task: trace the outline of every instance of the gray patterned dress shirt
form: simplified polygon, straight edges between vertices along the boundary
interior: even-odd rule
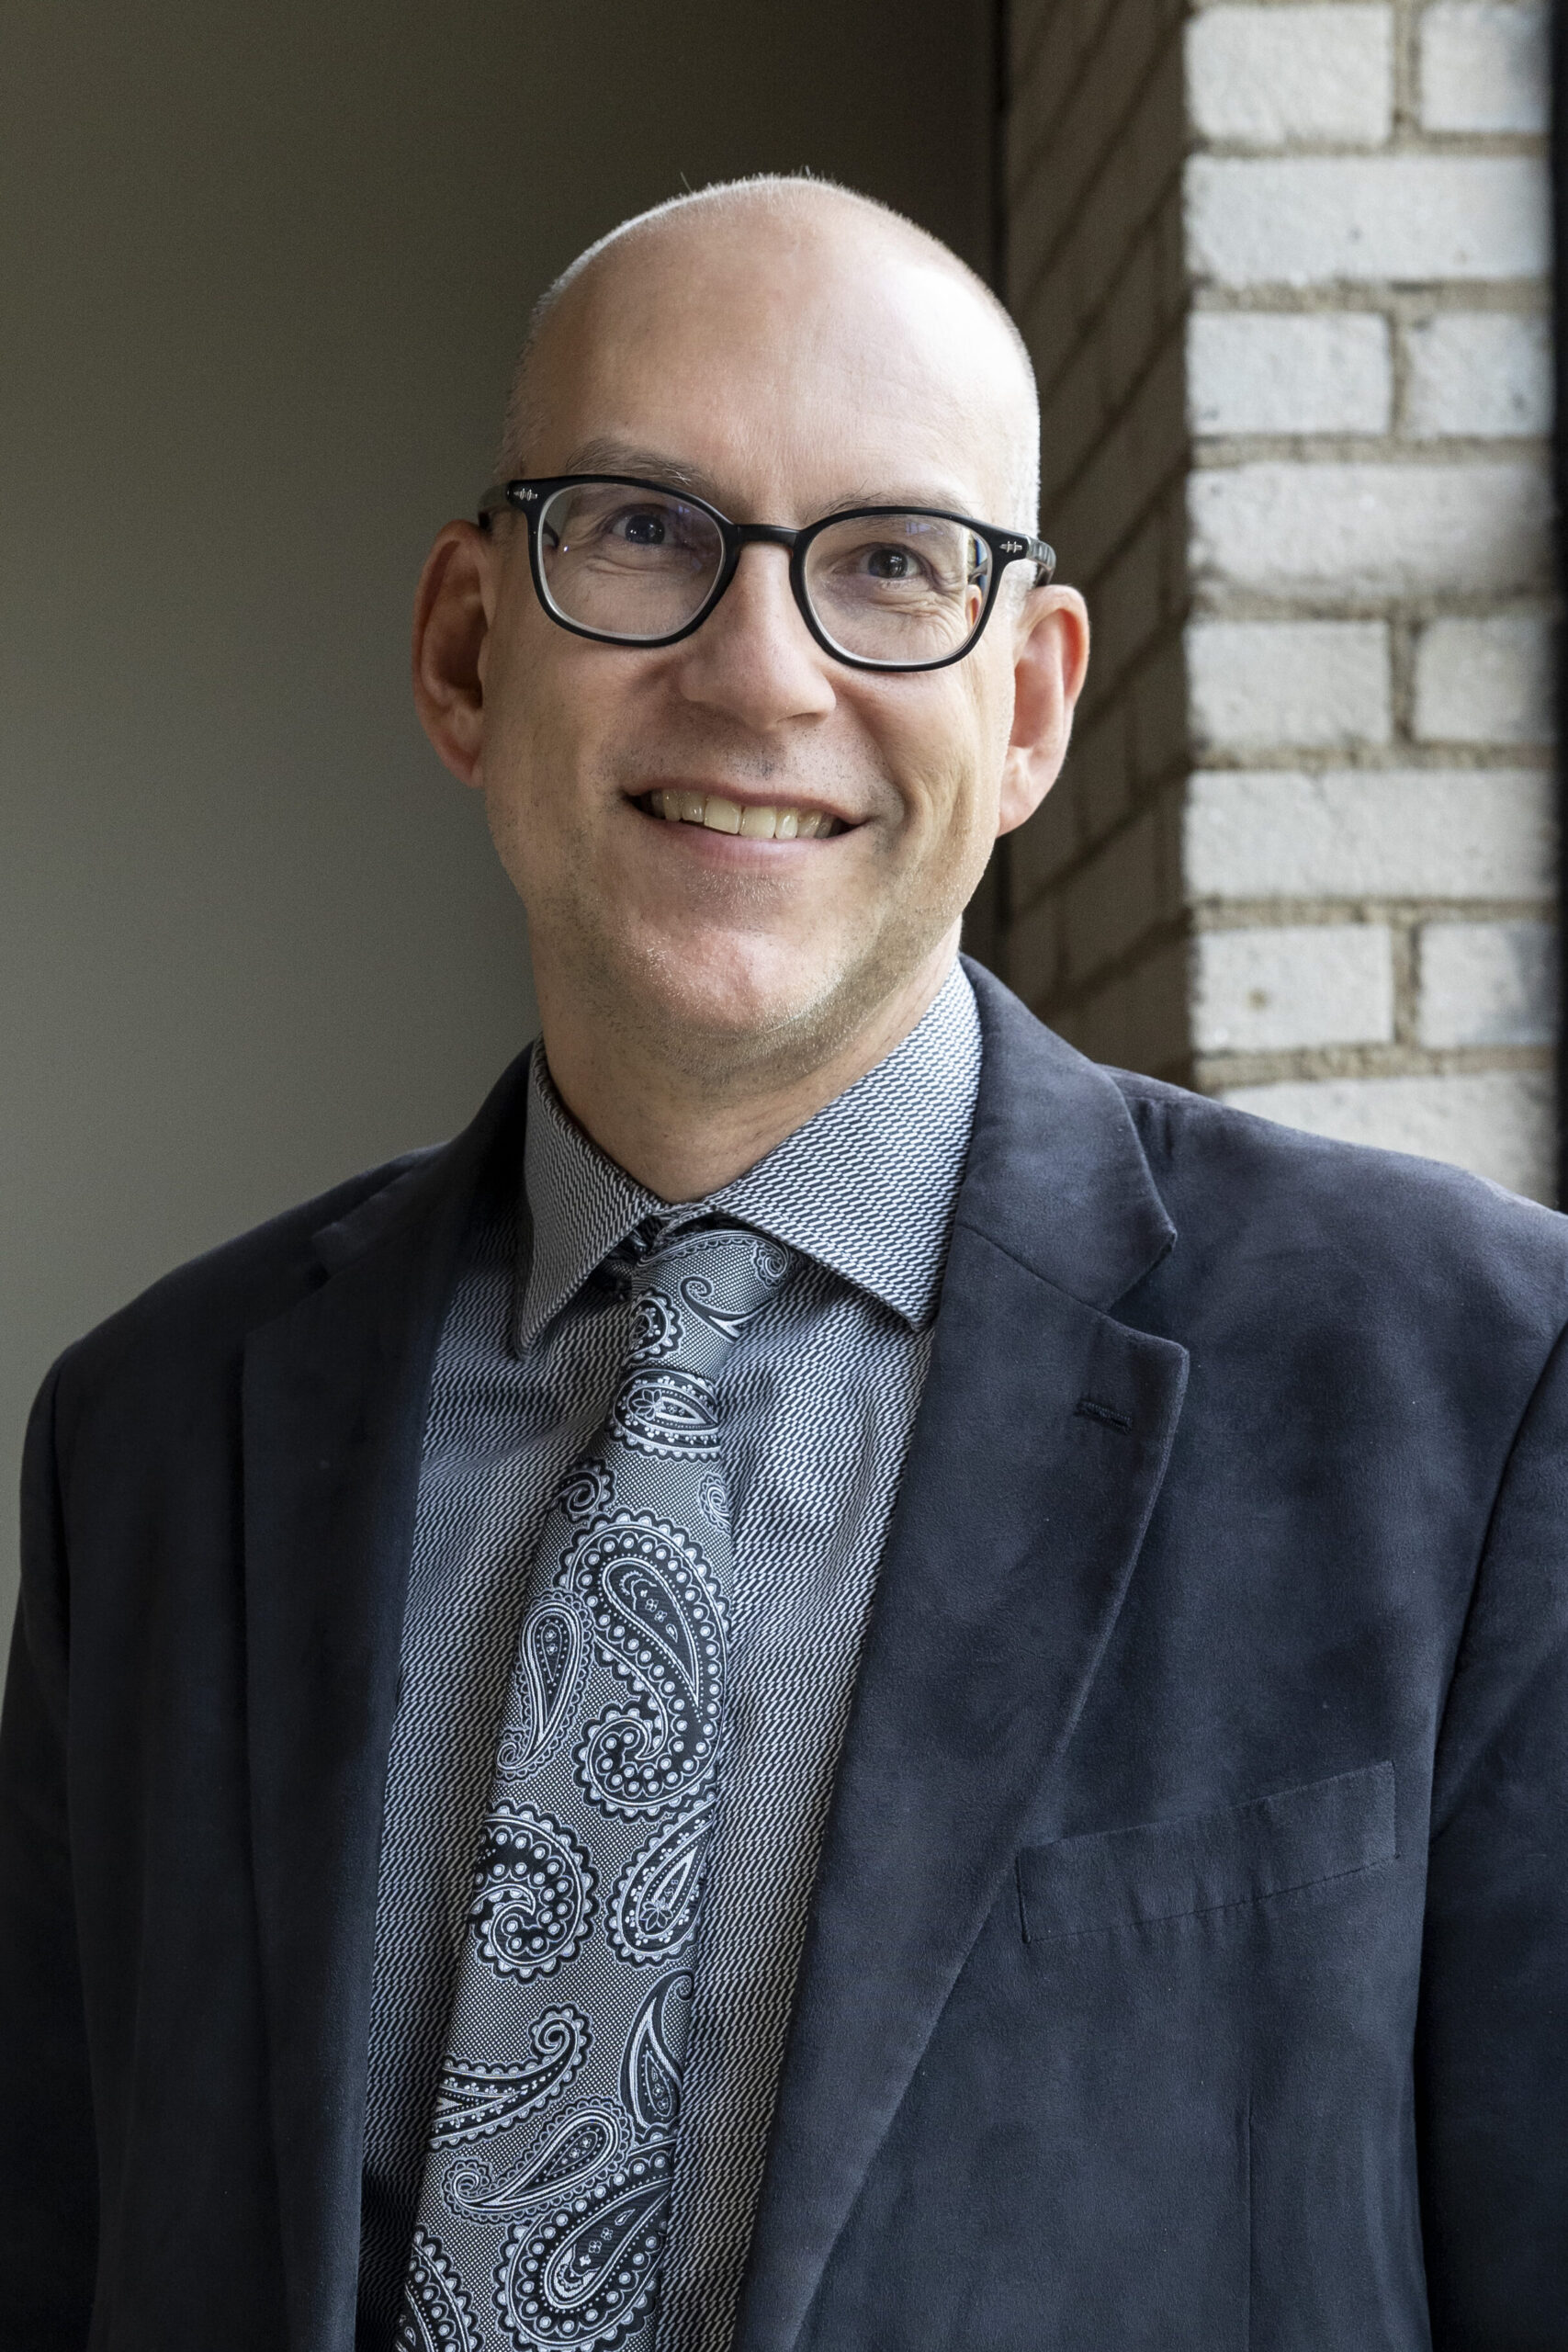
[[[712,1215],[755,1227],[801,1254],[796,1274],[738,1341],[718,1386],[735,1543],[733,1663],[720,1805],[700,1937],[658,2352],[723,2352],[734,2323],[817,1860],[873,1589],[922,1385],[980,1075],[980,1029],[973,991],[957,966],[915,1031],[885,1060],[744,1175],[702,1202],[671,1209],[600,1153],[564,1112],[539,1050],[533,1054],[524,1169],[533,1246],[521,1251],[515,1204],[477,1218],[439,1339],[427,1419],[383,1831],[369,2059],[359,2347],[385,2352],[394,2335],[497,1733],[531,1564],[557,1483],[605,1419],[632,1337],[626,1291],[601,1272],[632,1235]]]

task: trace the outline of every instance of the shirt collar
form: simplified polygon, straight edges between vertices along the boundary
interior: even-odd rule
[[[649,1216],[727,1216],[782,1241],[872,1295],[918,1330],[934,1318],[956,1198],[968,1145],[980,1070],[981,1035],[974,990],[957,964],[919,1023],[891,1054],[739,1177],[704,1200],[672,1208],[639,1185],[596,1147],[570,1118],[550,1079],[541,1046],[531,1056],[524,1172],[533,1236],[530,1263],[520,1273],[515,1342],[521,1350],[537,1338],[600,1263]]]

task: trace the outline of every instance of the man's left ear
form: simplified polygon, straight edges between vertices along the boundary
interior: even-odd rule
[[[998,808],[998,835],[1012,831],[1034,813],[1062,769],[1070,738],[1073,712],[1083,684],[1089,658],[1089,625],[1084,600],[1076,589],[1055,585],[1031,591],[1015,624],[1013,722],[1002,773]]]

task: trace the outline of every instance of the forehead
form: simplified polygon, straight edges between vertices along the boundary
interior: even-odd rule
[[[803,520],[844,499],[919,498],[1002,520],[1029,395],[1004,326],[957,271],[891,239],[741,223],[638,237],[604,255],[564,297],[536,356],[528,463],[538,473],[597,465],[606,446],[661,453],[701,474],[740,519]]]

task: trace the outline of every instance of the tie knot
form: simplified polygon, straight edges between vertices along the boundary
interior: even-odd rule
[[[636,1321],[630,1354],[633,1365],[677,1369],[712,1377],[748,1322],[783,1288],[795,1262],[793,1252],[771,1238],[742,1227],[709,1225],[684,1228],[649,1248],[630,1267],[628,1285],[636,1303]]]

